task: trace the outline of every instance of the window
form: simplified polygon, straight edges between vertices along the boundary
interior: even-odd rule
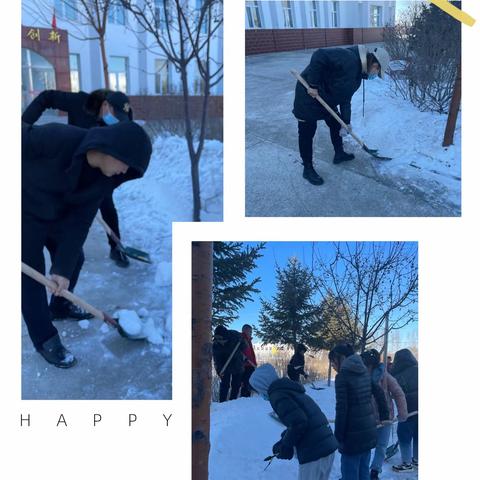
[[[371,27],[380,27],[382,24],[382,7],[378,6],[371,6],[370,15],[370,19]]]
[[[128,94],[128,57],[111,56],[109,63],[109,77],[110,89],[117,91],[121,91]]]
[[[262,28],[262,25],[260,11],[260,6],[258,1],[248,1],[246,5],[246,9],[248,28]]]
[[[338,27],[339,25],[339,2],[337,1],[333,1],[332,4],[332,19],[331,26],[334,27]]]
[[[109,8],[108,15],[108,19],[109,23],[121,25],[125,25],[125,10],[121,3],[114,1],[113,0]]]
[[[318,5],[316,1],[312,1],[311,4],[310,17],[311,15],[311,26],[317,29],[320,25],[318,7]]]
[[[77,20],[77,4],[76,0],[55,0],[54,5],[56,18],[57,17],[61,19],[72,20]]]
[[[294,26],[293,14],[291,1],[282,1],[283,12],[284,18],[284,27],[287,28],[293,28]]]
[[[56,88],[55,73],[54,67],[43,57],[37,53],[28,49],[22,48],[22,109],[25,109],[28,105],[38,94],[44,90]]]
[[[154,4],[155,6],[155,22],[156,28],[162,32],[166,31],[167,20],[168,16],[169,8],[170,10],[169,0],[155,0]]]
[[[169,73],[169,65],[168,60],[160,59],[155,59],[155,93],[158,94],[165,95],[171,93],[170,77]]]
[[[81,89],[80,63],[80,54],[70,54],[69,57],[70,69],[71,91],[74,92],[79,92]]]

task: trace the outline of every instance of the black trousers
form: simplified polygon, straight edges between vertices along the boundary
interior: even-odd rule
[[[312,165],[313,157],[313,139],[315,135],[317,127],[317,121],[298,121],[298,131],[299,151],[304,165]],[[335,151],[335,152],[343,151],[343,142],[339,132],[341,128],[340,124],[331,116],[329,115],[325,122],[329,128],[331,141]]]
[[[49,308],[46,288],[26,275],[22,274],[21,296],[22,314],[28,330],[29,335],[35,347],[39,347],[47,340],[57,334],[57,330],[54,326]],[[40,221],[31,217],[23,216],[22,221],[22,261],[39,272],[45,275],[45,263],[43,250],[46,246],[53,260],[58,245],[59,237],[54,224]],[[75,269],[70,279],[69,291],[73,291],[78,279],[84,260],[83,250],[79,256]]]
[[[222,380],[221,378],[219,401],[223,402],[227,401],[228,392],[231,387],[230,396],[230,400],[237,399],[241,384],[242,380],[242,373],[238,373],[224,372]]]
[[[113,191],[110,195],[106,196],[100,206],[100,210],[102,217],[116,235],[120,238],[119,221],[117,211],[113,199]],[[114,248],[116,245],[114,241],[107,235],[108,242],[111,248]]]
[[[249,380],[252,374],[255,370],[255,367],[251,366],[246,366],[242,378],[242,382],[241,389],[240,393],[241,397],[250,397],[252,392],[252,389],[249,383]]]

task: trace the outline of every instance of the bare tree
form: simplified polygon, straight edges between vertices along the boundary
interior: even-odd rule
[[[334,296],[337,309],[341,309],[343,314],[336,317],[341,326],[343,331],[349,332],[350,341],[364,351],[366,346],[375,343],[390,331],[402,328],[417,318],[417,304],[418,274],[416,245],[399,242],[376,243],[371,242],[341,243],[334,244],[335,252],[333,258],[324,258],[316,249],[315,276],[315,284],[320,297],[325,301]],[[388,328],[384,327],[388,318]]]
[[[109,13],[112,13],[112,9],[121,8],[120,2],[113,0],[61,0],[63,7],[73,13],[75,18],[69,19],[67,15],[63,19],[73,28],[69,30],[69,34],[74,38],[87,41],[98,41],[102,60],[103,72],[105,87],[110,88],[108,69],[108,62],[105,45],[108,20]],[[46,12],[52,12],[51,2],[44,0],[33,0],[33,8],[25,4],[25,8],[31,13],[35,13],[41,17],[43,21],[50,22],[46,16]],[[93,36],[89,34],[93,32]]]
[[[135,16],[138,28],[136,32],[141,42],[145,33],[153,38],[152,44],[144,45],[147,49],[161,52],[180,74],[182,87],[185,133],[191,165],[193,204],[193,221],[200,221],[201,197],[199,166],[205,140],[209,101],[212,88],[223,79],[223,63],[217,64],[213,59],[211,53],[212,39],[220,33],[223,22],[223,0],[203,0],[200,9],[194,8],[191,0],[145,0],[141,1],[120,0],[123,6]],[[192,100],[191,95],[192,83],[189,78],[190,66],[196,67],[202,80],[202,102],[198,132],[194,130]]]

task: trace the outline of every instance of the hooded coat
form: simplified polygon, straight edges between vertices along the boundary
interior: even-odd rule
[[[295,447],[299,463],[303,464],[315,461],[333,453],[338,447],[336,440],[325,416],[313,399],[306,394],[303,386],[287,378],[279,379],[273,367],[267,364],[260,367],[253,373],[250,379],[251,386],[260,394],[267,395],[273,409],[281,421],[287,428],[282,434],[278,447],[282,451],[291,451],[293,456],[293,448]]]
[[[52,263],[51,273],[70,278],[91,224],[104,197],[112,192],[115,187],[126,181],[143,176],[148,166],[152,150],[150,139],[140,126],[132,122],[123,122],[113,126],[93,128],[88,130],[72,126],[54,123],[41,126],[26,125],[22,129],[22,213],[25,219],[31,218],[35,222],[47,223],[54,229],[59,240],[59,245]],[[97,150],[118,159],[129,166],[128,172],[107,178],[98,168],[93,168],[88,164],[86,155],[89,150]]]
[[[289,378],[294,381],[298,382],[300,379],[300,375],[306,376],[304,369],[305,361],[304,353],[301,352],[296,348],[295,352],[290,361],[287,367],[287,373]]]
[[[412,353],[407,349],[403,349],[396,352],[392,369],[392,375],[397,380],[405,395],[408,409],[408,413],[414,412],[418,411],[418,362]]]
[[[215,330],[216,337],[218,332],[221,336],[223,341],[214,340],[213,347],[212,346],[214,363],[217,374],[220,374],[225,364],[232,353],[235,349],[235,351],[224,373],[227,374],[238,375],[243,373],[244,367],[244,352],[246,348],[245,341],[241,333],[234,330],[228,330],[224,327],[220,327]]]
[[[366,77],[366,50],[364,46],[359,45],[354,47],[342,48],[322,48],[315,51],[312,55],[310,62],[301,75],[311,87],[317,89],[321,97],[335,110],[340,105],[340,114],[345,123],[350,124],[351,118],[351,99],[360,86],[362,79]],[[311,97],[301,83],[297,82],[296,87],[293,113],[297,119],[308,121],[324,120],[331,115],[316,99]]]
[[[376,421],[372,404],[372,382],[371,377],[360,356],[355,354],[346,358],[342,364],[340,370],[335,379],[336,404],[335,435],[339,443],[339,451],[344,454],[351,455],[361,454],[375,447],[377,438]]]

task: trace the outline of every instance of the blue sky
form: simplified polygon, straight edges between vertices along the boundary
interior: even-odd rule
[[[261,277],[261,281],[257,286],[261,293],[254,295],[254,302],[247,302],[240,312],[240,316],[239,320],[231,324],[231,328],[240,330],[243,324],[248,323],[256,326],[258,323],[259,312],[261,307],[260,298],[271,300],[276,291],[276,286],[275,269],[276,265],[283,267],[287,264],[289,258],[295,256],[304,264],[311,267],[312,263],[312,242],[267,242],[263,253],[263,257],[257,261],[257,269],[253,271],[249,278]],[[332,242],[315,242],[315,248],[317,252],[322,252],[322,256],[331,256],[334,251]],[[416,321],[400,331],[403,337],[419,327]],[[248,245],[256,245],[258,242],[244,242]]]

